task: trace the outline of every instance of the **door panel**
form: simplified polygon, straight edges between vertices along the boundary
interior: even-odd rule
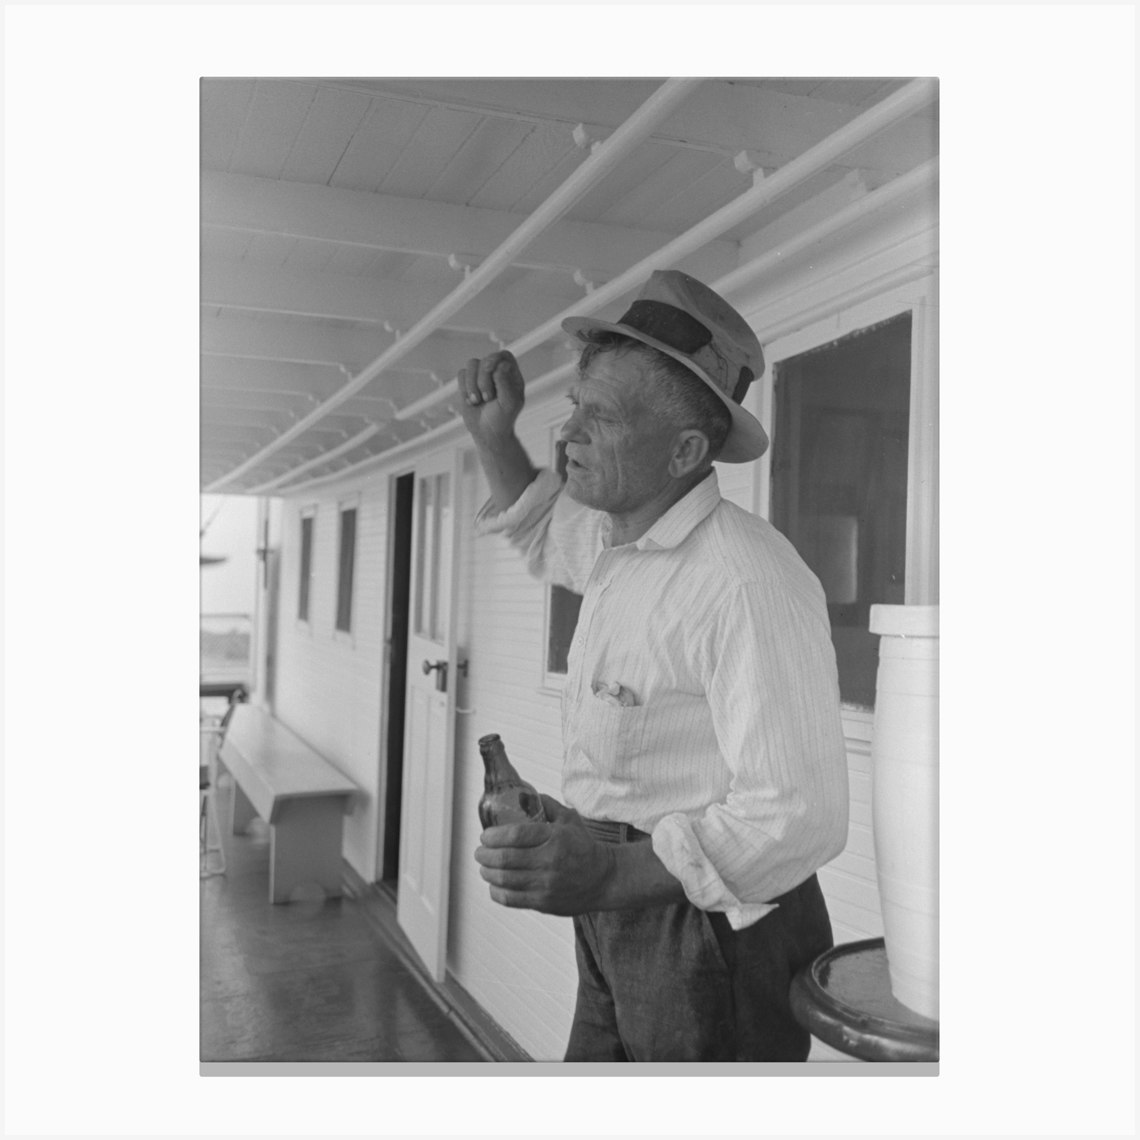
[[[455,670],[454,591],[459,514],[455,506],[456,457],[449,454],[424,464],[416,471],[413,510],[411,626],[408,636],[407,686],[401,843],[397,919],[435,980],[443,980],[446,950],[455,726],[454,674]]]

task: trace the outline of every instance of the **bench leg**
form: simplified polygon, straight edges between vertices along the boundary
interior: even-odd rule
[[[249,823],[257,816],[257,812],[236,779],[233,782],[233,792],[230,811],[231,821],[231,834],[235,835],[244,834],[248,828]]]
[[[279,815],[271,827],[269,896],[272,903],[288,902],[294,889],[301,885],[314,882],[320,885],[329,897],[340,897],[342,893],[342,853],[344,806],[343,797],[329,798],[309,798],[290,800],[281,805]]]

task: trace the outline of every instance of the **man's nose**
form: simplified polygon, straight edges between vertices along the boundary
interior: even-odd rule
[[[563,441],[579,443],[585,442],[587,438],[582,428],[577,412],[574,412],[564,424],[560,431],[560,436]]]

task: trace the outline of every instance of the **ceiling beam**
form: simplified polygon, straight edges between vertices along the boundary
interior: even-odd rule
[[[319,401],[307,393],[258,392],[248,389],[200,388],[200,406],[203,413],[208,410],[233,409],[296,414],[309,410]]]
[[[307,399],[306,413],[343,388],[347,381],[343,373],[326,365],[307,365],[205,355],[200,363],[200,384],[204,397],[216,391],[243,394],[273,394]],[[388,405],[401,406],[423,397],[437,386],[424,371],[405,371],[398,367],[381,374],[359,393],[343,403],[341,407],[358,406],[365,409],[374,404],[373,410]],[[531,372],[547,367],[552,355],[539,350],[526,358]],[[457,367],[441,383],[457,375]]]
[[[754,151],[763,166],[781,166],[857,117],[865,108],[811,96],[798,96],[723,79],[709,79],[652,132],[652,140],[732,155],[742,150]],[[407,79],[318,79],[319,84],[347,88],[486,114],[593,126],[604,131],[616,128],[661,80],[648,78],[631,80],[531,79]],[[857,162],[840,155],[835,166],[868,165],[895,176],[928,156],[926,151],[931,129],[930,113],[919,112],[914,119],[895,125],[890,136],[872,142]],[[869,85],[881,85],[882,80],[868,80]]]
[[[267,482],[259,484],[251,489],[253,493],[264,494],[299,475],[315,468],[323,466],[361,447],[380,432],[382,425],[370,424],[340,444],[312,458],[273,477]]]
[[[342,365],[351,373],[358,372],[395,342],[392,334],[373,329],[337,328],[309,321],[284,319],[268,322],[235,312],[216,317],[204,317],[201,322],[201,349],[202,355],[332,366]],[[400,362],[400,370],[426,372],[448,377],[471,356],[484,357],[497,346],[489,335],[435,336],[412,349]]]
[[[392,335],[377,329],[336,328],[302,320],[260,321],[241,311],[215,316],[203,316],[200,325],[200,347],[204,357],[215,356],[306,365],[343,366],[350,372],[360,368],[392,343]]]
[[[201,425],[234,425],[248,421],[252,424],[262,424],[278,432],[312,410],[312,405],[294,403],[292,407],[288,406],[262,404],[257,398],[246,398],[244,403],[216,403],[207,399],[200,404],[199,415]],[[345,425],[360,420],[373,418],[367,411],[360,409],[354,412],[343,413],[338,409],[318,422],[332,430],[342,430]],[[379,418],[391,418],[392,413],[390,409],[387,415]]]
[[[279,433],[295,420],[286,413],[271,410],[259,412],[255,410],[235,409],[218,409],[202,408],[199,414],[199,428],[204,438],[224,438],[224,434],[247,430],[258,431],[271,437]]]
[[[237,390],[311,394],[319,399],[325,398],[342,387],[346,381],[345,375],[333,366],[206,356],[200,362],[200,382],[203,388],[229,388]]]
[[[237,446],[246,444],[262,446],[267,438],[272,438],[274,433],[268,424],[262,422],[256,425],[218,424],[210,425],[208,433],[203,432],[203,442]]]
[[[283,448],[270,459],[258,465],[256,469],[257,474],[250,477],[263,479],[272,473],[285,473],[298,463],[305,462],[324,453],[338,441],[324,441],[318,444],[316,441],[305,447],[294,446]],[[253,452],[251,446],[232,443],[201,448],[200,458],[203,465],[210,464],[217,466],[227,463],[231,465],[246,460]]]
[[[201,302],[204,306],[365,323],[390,324],[399,329],[408,329],[452,293],[452,287],[414,284],[308,270],[291,270],[241,262],[206,259],[200,267]],[[487,289],[472,298],[443,324],[446,329],[473,334],[497,334],[507,341],[515,338],[523,331],[543,322],[566,305],[564,298],[536,299],[533,292],[518,296]]]
[[[270,417],[283,416],[294,421],[314,408],[318,401],[301,393],[285,394],[244,389],[204,388],[201,393],[200,423],[228,422],[249,414],[264,415],[268,424]],[[398,407],[393,399],[356,397],[340,406],[338,412],[345,421],[364,420],[371,422],[386,422],[393,419]],[[327,419],[334,421],[338,413],[334,413]],[[209,432],[203,432],[205,438]]]
[[[493,252],[526,220],[527,214],[479,208],[230,173],[203,170],[201,182],[201,220],[203,225],[443,258],[453,255],[481,258]],[[563,271],[570,277],[577,270],[589,277],[610,278],[673,238],[674,233],[562,219],[538,236],[512,263],[520,267]],[[718,275],[735,267],[739,257],[736,243],[720,239],[701,252],[702,264],[688,271]]]

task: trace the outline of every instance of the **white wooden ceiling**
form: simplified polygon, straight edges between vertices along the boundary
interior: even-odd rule
[[[446,400],[400,415],[451,380],[466,360],[517,341],[650,255],[907,84],[905,79],[710,79],[697,84],[641,144],[521,251],[477,293],[405,351],[392,351],[399,337],[430,314],[666,82],[661,79],[225,79],[201,82],[201,487],[215,493],[291,494],[311,481],[353,468],[454,419]],[[844,179],[869,192],[936,155],[936,108],[928,102],[673,264],[711,282],[738,267],[745,244],[796,208],[820,199]],[[528,377],[569,360],[570,346],[556,333],[520,354]],[[359,379],[384,353],[393,361],[362,384]],[[629,301],[625,294],[597,312],[616,317]]]

